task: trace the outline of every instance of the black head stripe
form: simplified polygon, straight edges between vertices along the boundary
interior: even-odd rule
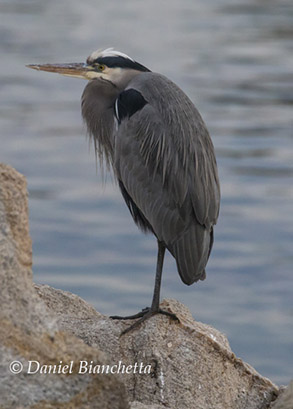
[[[147,102],[144,98],[141,93],[134,89],[129,89],[122,92],[117,99],[115,105],[114,109],[116,117],[119,123],[126,117],[130,118],[133,114],[142,109],[147,103]]]
[[[128,68],[138,70],[144,72],[150,72],[150,70],[137,62],[130,60],[132,59],[125,58],[121,56],[108,56],[106,57],[98,57],[94,62],[94,63],[103,64],[109,67],[110,68],[120,67],[121,68]]]

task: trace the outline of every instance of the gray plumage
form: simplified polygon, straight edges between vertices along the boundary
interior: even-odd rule
[[[82,113],[89,130],[97,146],[97,153],[112,165],[116,178],[121,182],[134,203],[147,221],[156,237],[164,243],[176,260],[179,273],[184,283],[189,285],[198,280],[205,278],[205,269],[213,242],[213,226],[218,219],[220,196],[216,163],[213,146],[208,132],[200,115],[191,101],[174,83],[162,75],[149,72],[136,74],[128,83],[125,89],[134,89],[139,91],[148,103],[129,118],[124,119],[119,126],[115,126],[113,107],[121,90],[106,82],[101,84],[97,81],[89,82],[82,97]],[[151,230],[142,223],[138,223],[143,230]]]
[[[194,105],[181,89],[163,75],[153,73],[147,68],[126,55],[111,49],[99,50],[89,56],[86,63],[29,65],[34,69],[58,73],[68,76],[89,79],[82,96],[82,114],[100,160],[112,168],[125,201],[136,224],[145,232],[150,231],[158,238],[158,253],[154,293],[151,306],[134,315],[127,317],[115,316],[114,319],[141,318],[123,332],[129,331],[156,313],[160,313],[176,319],[175,315],[159,308],[161,280],[165,250],[167,248],[176,260],[178,271],[183,282],[188,285],[205,278],[205,269],[213,244],[213,227],[218,218],[220,199],[220,192],[215,155],[212,142],[203,120]]]

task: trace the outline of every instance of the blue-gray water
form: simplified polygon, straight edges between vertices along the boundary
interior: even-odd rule
[[[78,293],[104,314],[133,313],[150,304],[154,281],[156,247],[155,238],[141,234],[134,225],[117,187],[109,179],[104,187],[92,152],[86,139],[80,113],[80,96],[85,85],[85,81],[29,70],[24,64],[34,63],[83,61],[94,49],[112,46],[151,68],[168,76],[180,86],[196,104],[208,126],[216,149],[222,192],[221,214],[215,232],[215,244],[207,269],[207,280],[189,287],[181,283],[172,256],[167,257],[164,271],[162,296],[177,298],[188,306],[196,319],[210,324],[227,334],[234,352],[276,383],[287,383],[292,376],[293,361],[292,244],[293,232],[292,123],[293,11],[289,1],[225,0],[146,1],[49,0],[0,0],[0,44],[1,54],[0,77],[0,122],[1,130],[0,161],[12,165],[27,177],[30,209],[30,228],[33,241],[35,281]]]

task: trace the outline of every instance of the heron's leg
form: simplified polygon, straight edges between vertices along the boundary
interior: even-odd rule
[[[146,307],[136,314],[128,316],[110,316],[110,318],[115,319],[119,319],[123,320],[139,318],[142,317],[147,314],[150,310],[153,312],[158,312],[159,308],[160,292],[162,272],[165,252],[165,247],[162,242],[161,243],[158,239],[158,245],[157,262],[156,271],[155,284],[152,303],[151,307]]]
[[[156,273],[154,290],[152,304],[150,310],[154,312],[158,312],[159,310],[160,293],[163,265],[165,253],[166,248],[164,244],[158,240],[158,249],[157,260]]]
[[[116,319],[123,319],[121,320],[140,318],[134,324],[122,331],[121,335],[122,335],[139,326],[143,322],[152,316],[158,313],[169,316],[173,319],[178,320],[175,314],[163,310],[159,308],[160,296],[161,281],[165,250],[166,248],[164,244],[158,240],[158,249],[157,262],[155,282],[153,297],[152,303],[150,309],[149,307],[145,308],[140,312],[136,314],[129,316],[125,317],[117,316],[112,316],[109,318]]]

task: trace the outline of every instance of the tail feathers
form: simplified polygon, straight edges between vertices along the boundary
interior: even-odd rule
[[[205,268],[208,260],[213,242],[213,230],[207,229],[201,225],[197,224],[198,225],[193,225],[186,231],[170,246],[167,247],[176,260],[178,271],[182,280],[185,284],[190,285],[199,280],[204,280],[206,276]]]

